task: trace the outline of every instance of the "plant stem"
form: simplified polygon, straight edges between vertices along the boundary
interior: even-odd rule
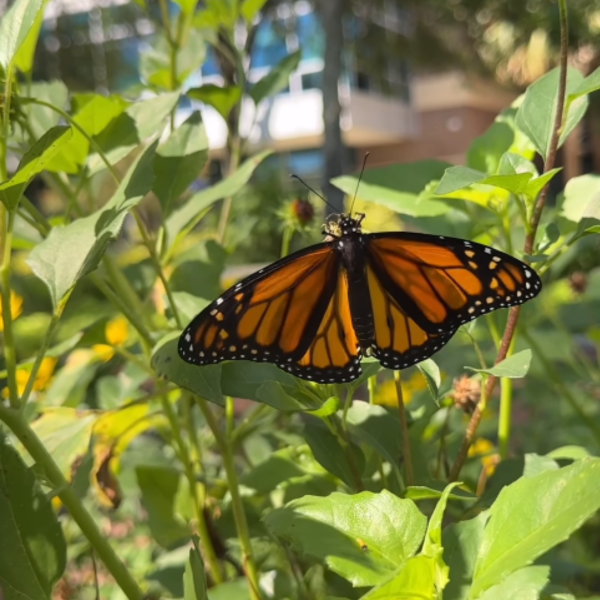
[[[281,253],[281,259],[289,254],[290,250],[291,241],[293,237],[294,231],[293,227],[289,226],[285,226],[283,232],[282,244]]]
[[[161,396],[161,403],[163,410],[169,422],[176,446],[177,451],[185,472],[193,505],[198,530],[206,559],[210,566],[211,574],[216,584],[224,582],[223,575],[220,564],[213,548],[204,515],[204,499],[201,500],[198,490],[198,483],[194,473],[192,460],[186,444],[183,439],[179,422],[177,415],[166,393]],[[187,399],[184,394],[182,398],[182,402],[186,403]]]
[[[401,380],[401,371],[396,370],[394,373],[394,377],[397,395],[397,400],[401,427],[404,459],[407,481],[407,485],[410,486],[414,485],[414,475],[413,470],[411,449],[404,401],[403,396]]]
[[[155,246],[149,236],[145,226],[137,210],[133,207],[132,214],[136,222],[144,243],[150,255],[151,261],[159,278],[162,283],[166,293],[172,313],[178,327],[183,330],[183,324],[168,280],[165,275],[162,267],[160,259],[157,254]]]
[[[24,446],[36,463],[43,468],[46,476],[58,492],[58,496],[93,548],[125,595],[130,600],[143,600],[144,595],[125,566],[117,556],[110,542],[99,529],[96,523],[66,479],[58,466],[37,435],[18,411],[12,408],[4,407],[0,403],[0,418],[11,430]]]
[[[95,273],[91,273],[90,277],[96,286],[104,295],[127,319],[137,331],[144,345],[145,349],[148,355],[154,343],[150,334],[136,312],[130,309],[128,305],[124,303],[119,295],[115,293],[105,281]]]
[[[207,423],[212,432],[221,453],[229,487],[236,526],[242,551],[242,560],[244,571],[249,583],[251,600],[261,600],[257,568],[254,560],[247,521],[239,488],[239,484],[233,458],[232,448],[226,437],[220,429],[216,419],[208,404],[204,399],[197,397],[197,401]]]
[[[37,375],[49,346],[56,328],[61,317],[67,302],[72,292],[68,292],[55,310],[53,314],[47,330],[41,345],[39,349],[25,388],[20,400],[20,411],[23,412],[31,394]]]
[[[512,403],[512,397],[513,387],[512,380],[507,378],[502,378],[500,382],[501,389],[500,394],[500,407],[498,431],[499,447],[499,453],[502,460],[508,458],[508,453],[511,429]]]
[[[561,39],[559,84],[556,111],[548,153],[544,164],[543,175],[551,171],[554,167],[563,118],[566,90],[568,46],[567,9],[566,0],[559,0]],[[472,416],[459,451],[451,470],[449,481],[456,481],[467,457],[469,448],[475,436],[482,417],[483,410],[481,406],[483,398],[490,399],[497,380],[495,376],[489,376],[482,397]],[[536,201],[530,223],[525,222],[527,233],[524,248],[524,254],[532,255],[537,230],[549,189],[548,182],[541,191]],[[505,358],[515,333],[520,310],[520,306],[514,306],[510,310],[506,326],[495,363],[496,364]]]
[[[372,375],[374,376],[369,377],[367,381],[369,398],[369,404],[374,405],[375,403],[375,395],[376,391],[377,379],[376,375]]]
[[[12,245],[12,235],[15,217],[15,213],[8,210],[2,202],[0,208],[0,235],[4,238],[0,247],[2,254],[0,266],[1,300],[4,338],[4,354],[6,365],[10,405],[14,408],[19,406],[18,392],[16,380],[16,354],[12,326],[11,301],[11,272],[10,265]]]

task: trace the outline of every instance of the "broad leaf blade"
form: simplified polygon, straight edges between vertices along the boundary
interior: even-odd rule
[[[499,583],[510,574],[524,567],[565,539],[578,528],[600,508],[600,459],[592,458],[582,460],[562,469],[546,471],[534,477],[524,477],[503,489],[489,511],[491,517],[486,527],[476,566],[471,597],[476,598],[484,591]]]
[[[519,570],[510,575],[500,583],[487,590],[476,599],[479,600],[503,600],[517,598],[520,600],[539,600],[540,594],[546,586],[549,580],[550,568],[547,566],[531,566]]]
[[[156,147],[156,142],[151,145],[136,159],[109,202],[100,210],[87,217],[75,221],[67,226],[54,228],[48,237],[31,252],[28,262],[34,272],[48,286],[54,306],[57,307],[78,281],[88,273],[96,269],[108,245],[119,233],[127,212],[142,200],[151,188],[153,179],[152,163]]]
[[[39,487],[31,470],[27,468],[17,452],[4,437],[0,436],[0,542],[0,590],[7,594],[6,598],[26,598],[30,600],[47,600],[50,596],[53,586],[63,573],[66,565],[66,545],[61,528],[55,515],[50,501]]]
[[[464,367],[472,371],[485,373],[497,377],[512,378],[516,379],[524,377],[529,370],[532,356],[531,350],[527,349],[508,357],[492,367],[488,369],[478,369],[470,367]]]
[[[203,560],[200,553],[198,536],[193,536],[193,548],[190,549],[184,575],[184,600],[208,600],[206,577]]]
[[[3,68],[5,72],[9,71],[19,51],[26,42],[30,33],[34,33],[33,29],[39,14],[42,10],[44,6],[44,0],[17,0],[3,16],[0,22],[0,64]]]
[[[357,586],[377,585],[394,574],[397,568],[404,564],[418,549],[425,533],[426,519],[412,501],[399,498],[386,491],[377,494],[365,492],[351,496],[335,492],[327,497],[307,496],[293,501],[267,515],[264,520],[271,531],[287,540],[299,551],[324,561],[331,569]]]
[[[186,92],[189,97],[204,103],[214,108],[226,120],[234,106],[239,103],[242,97],[242,91],[240,87],[236,86],[225,86],[223,87],[212,84],[206,84],[198,88],[192,88]]]
[[[72,137],[72,128],[64,126],[56,126],[45,133],[30,149],[23,157],[15,174],[11,179],[0,184],[0,200],[11,210],[15,209],[25,188],[33,178],[47,167],[47,165],[56,154]]]

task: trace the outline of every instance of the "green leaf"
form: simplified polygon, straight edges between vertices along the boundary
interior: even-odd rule
[[[148,514],[148,525],[153,538],[161,546],[168,548],[189,537],[189,531],[183,519],[176,511],[176,500],[181,477],[178,472],[168,467],[141,465],[135,468],[137,480],[141,493],[141,501]]]
[[[185,322],[189,322],[196,316],[210,303],[207,299],[198,297],[187,292],[177,291],[172,293],[179,312],[181,317]]]
[[[391,575],[417,551],[425,533],[426,519],[412,501],[398,498],[386,490],[378,494],[363,492],[353,495],[334,493],[327,497],[308,496],[292,501],[282,508],[276,509],[264,517],[267,527],[275,534],[290,542],[295,550],[324,561],[330,569],[347,579],[355,586],[367,586],[376,585]]]
[[[158,36],[151,47],[140,55],[140,73],[143,81],[156,88],[163,90],[173,90],[181,87],[191,74],[197,71],[205,61],[206,49],[204,38],[199,31],[191,28],[188,32],[185,44],[179,47],[176,55],[175,80],[173,80],[173,72],[171,64],[171,49],[167,38],[163,35]],[[192,2],[194,0],[184,0]]]
[[[267,0],[243,0],[240,10],[242,17],[250,24],[254,19],[254,18],[264,6]]]
[[[600,68],[598,68],[582,80],[578,86],[570,93],[570,98],[575,99],[580,96],[589,94],[600,89]]]
[[[181,387],[215,404],[224,405],[223,394],[221,390],[221,364],[198,366],[188,363],[179,357],[178,350],[178,339],[181,333],[171,333],[160,340],[153,350],[151,361],[151,365],[159,377],[163,377]]]
[[[458,166],[448,168],[434,192],[439,195],[448,194],[475,184],[488,185],[501,188],[516,194],[524,193],[529,183],[532,178],[532,174],[527,172],[504,175],[489,175],[466,167]]]
[[[259,389],[267,382],[274,382],[280,384],[285,393],[291,395],[297,391],[298,384],[294,377],[270,363],[256,363],[249,361],[231,361],[223,363],[221,384],[224,395],[252,400],[259,401]]]
[[[153,189],[160,202],[165,215],[169,213],[173,202],[177,200],[186,189],[193,183],[203,170],[208,157],[208,142],[199,112],[194,112],[179,128],[172,133],[168,139],[158,150],[154,162],[155,179]]]
[[[419,555],[408,560],[406,564],[397,571],[390,580],[383,583],[361,597],[361,600],[438,600],[439,596],[435,588],[435,561],[430,557]]]
[[[4,436],[0,435],[0,516],[0,582],[0,588],[4,593],[7,600],[19,598],[30,600],[46,600],[50,597],[53,586],[61,576],[66,566],[66,545],[62,530],[49,500],[39,487],[32,471],[28,469],[17,452],[8,442]]]
[[[107,97],[96,94],[80,94],[73,97],[73,105],[75,113],[74,120],[88,135],[93,136],[97,135],[107,127],[109,123],[123,112],[127,105],[120,97],[116,96]],[[70,141],[64,145],[48,164],[46,168],[50,171],[57,172],[78,173],[88,156],[90,144],[88,140],[77,128],[73,128],[73,135]]]
[[[592,206],[593,201],[600,193],[600,175],[587,174],[569,179],[564,190],[564,198],[560,212],[561,216],[575,223],[579,223],[589,211],[587,209]]]
[[[481,593],[504,580],[508,575],[526,566],[559,543],[566,539],[600,508],[600,459],[591,458],[581,460],[559,470],[547,471],[533,477],[524,477],[503,489],[489,511],[491,517],[486,527],[476,566],[471,597],[476,599]]]
[[[442,202],[427,198],[421,198],[422,191],[431,181],[440,179],[446,168],[452,166],[448,163],[435,160],[424,160],[409,164],[396,164],[367,170],[363,175],[358,191],[357,197],[363,200],[373,202],[391,209],[399,213],[415,217],[439,216],[448,212],[452,209]],[[354,196],[359,175],[335,177],[331,183],[349,195]]]
[[[10,70],[20,49],[24,46],[31,46],[30,35],[35,36],[35,28],[38,16],[42,11],[46,0],[16,0],[3,16],[0,22],[0,64],[7,75]],[[22,55],[19,60],[24,61],[25,57]]]
[[[241,478],[241,482],[244,486],[254,490],[259,494],[269,494],[284,482],[291,479],[305,476],[307,472],[303,470],[299,464],[299,452],[294,448],[284,448],[284,449],[274,452],[265,460],[248,472]]]
[[[517,112],[516,119],[517,126],[530,138],[539,154],[546,160],[549,152],[558,101],[559,68],[555,68],[529,86]],[[587,110],[588,100],[586,96],[580,96],[569,103],[568,112],[564,115],[562,131],[559,142],[559,148],[571,132],[579,122]],[[566,93],[567,97],[577,89],[583,81],[583,77],[580,72],[573,68],[569,68],[567,72],[567,82]]]
[[[303,432],[303,437],[308,444],[317,462],[327,471],[340,479],[350,488],[354,488],[358,485],[356,480],[361,478],[365,462],[364,456],[360,448],[351,442],[344,448],[336,436],[319,421],[314,418],[309,418],[306,422]],[[351,462],[350,451],[352,454],[353,466]]]
[[[59,407],[45,409],[40,418],[36,419],[32,425],[33,429],[55,461],[67,479],[70,479],[72,467],[75,462],[86,454],[89,448],[92,430],[98,415],[90,411],[75,410],[71,408]]]
[[[23,192],[33,177],[43,171],[54,155],[72,138],[72,128],[64,126],[56,126],[45,133],[28,151],[23,157],[16,172],[12,178],[0,184],[0,199],[9,210],[15,210]]]
[[[453,482],[446,486],[439,500],[429,521],[423,545],[422,553],[433,558],[442,551],[442,522],[448,499],[453,489],[462,484],[459,482]]]
[[[114,165],[149,138],[159,136],[166,124],[167,117],[176,106],[181,96],[177,91],[172,93],[164,93],[148,100],[135,102],[110,122],[96,137],[96,141],[106,156],[110,164]],[[88,156],[87,165],[92,175],[107,168],[99,154],[95,153]]]
[[[46,106],[42,106],[27,102],[25,98],[20,98],[22,105],[22,109],[27,118],[27,122],[31,130],[31,134],[35,139],[40,138],[51,128],[57,125],[60,119],[60,115],[54,110]],[[67,88],[62,81],[51,81],[49,82],[36,82],[32,83],[29,92],[32,97],[46,102],[60,109],[66,108],[69,93]],[[29,135],[25,132],[24,139],[29,141]]]
[[[557,448],[548,453],[547,456],[553,459],[563,459],[578,460],[592,456],[589,452],[585,447],[573,445],[568,445]]]
[[[532,477],[544,472],[552,470],[558,470],[559,466],[557,462],[548,456],[543,456],[533,453],[526,453],[524,457],[524,464],[523,477]]]
[[[278,410],[287,411],[301,411],[305,409],[303,405],[291,395],[287,393],[281,384],[275,381],[266,381],[256,389],[256,397],[258,401],[268,405]]]
[[[187,91],[187,95],[191,98],[204,103],[214,108],[226,120],[233,107],[241,101],[242,95],[242,89],[238,86],[219,86],[212,84],[206,84],[196,88],[192,88]]]
[[[530,199],[535,200],[541,191],[550,180],[558,173],[562,170],[562,167],[554,168],[538,177],[532,178],[527,185],[524,191],[525,195],[529,197]]]
[[[521,378],[525,376],[529,370],[532,355],[531,350],[527,349],[508,357],[492,367],[488,369],[478,369],[466,366],[465,368],[471,371],[480,372],[499,377],[515,379]]]
[[[381,406],[371,404],[361,401],[354,401],[347,413],[347,423],[349,432],[362,442],[373,448],[381,457],[392,465],[399,467],[402,453],[401,425],[396,411],[391,413]]]
[[[260,153],[248,159],[231,175],[207,189],[193,195],[182,207],[175,211],[167,218],[166,225],[168,238],[172,243],[191,221],[192,223],[197,215],[220,199],[232,196],[238,192],[248,182],[254,171],[258,166],[272,151],[268,150]]]
[[[43,0],[34,21],[16,54],[13,62],[16,68],[23,73],[28,73],[32,70],[35,51],[43,21],[44,14],[47,0]]]
[[[425,379],[430,393],[434,401],[438,401],[440,393],[439,389],[441,384],[441,377],[440,370],[436,363],[431,359],[428,359],[416,365],[421,372]]]
[[[153,177],[152,163],[158,142],[154,142],[140,154],[129,170],[112,197],[100,210],[87,217],[79,219],[66,226],[53,228],[48,237],[32,251],[27,261],[37,276],[45,282],[49,289],[54,306],[58,307],[62,300],[82,277],[96,269],[109,244],[119,233],[125,218],[130,209],[139,203],[152,187]]]
[[[547,566],[531,566],[519,570],[511,574],[499,584],[492,587],[479,596],[476,600],[505,600],[515,598],[522,600],[539,600],[541,592],[544,590],[549,580],[550,568]]]
[[[514,141],[515,133],[512,127],[505,122],[495,121],[486,131],[484,134],[476,138],[473,141],[467,153],[467,165],[471,168],[492,175],[497,173],[502,159],[504,155],[511,147]]]
[[[184,591],[184,600],[208,600],[208,596],[205,570],[199,547],[199,538],[195,534],[192,539],[194,547],[189,550],[189,557],[187,562],[183,579]]]
[[[322,418],[322,419],[336,413],[340,407],[340,401],[338,397],[332,396],[326,400],[320,408],[313,410],[307,410],[310,414],[316,417]]]
[[[289,85],[289,79],[291,75],[297,68],[301,59],[302,53],[300,49],[284,58],[263,77],[253,85],[249,93],[253,101],[257,105],[266,98],[274,96]]]
[[[179,5],[184,15],[190,15],[194,13],[198,0],[173,0],[178,5]]]
[[[444,561],[449,567],[450,580],[444,591],[444,600],[467,600],[471,587],[471,583],[484,533],[485,525],[489,516],[487,512],[482,512],[476,518],[452,524],[442,531],[442,541],[444,549]]]
[[[435,487],[421,486],[408,486],[402,496],[416,501],[421,500],[440,499],[444,491],[445,490],[436,489]],[[478,497],[462,490],[457,490],[456,492],[450,493],[448,497],[449,499],[465,501],[476,501]]]

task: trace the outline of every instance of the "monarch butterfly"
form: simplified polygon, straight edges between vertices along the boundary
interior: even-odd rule
[[[178,346],[179,355],[190,364],[205,365],[227,360],[248,360],[270,362],[300,378],[322,383],[349,382],[361,374],[360,357],[372,354],[384,367],[400,370],[429,358],[447,343],[461,325],[493,310],[520,304],[535,297],[541,291],[541,282],[537,274],[526,264],[493,248],[461,239],[407,232],[363,233],[360,226],[365,215],[352,216],[341,214],[324,228],[326,241],[291,254],[256,272],[230,288],[195,317],[181,335]]]

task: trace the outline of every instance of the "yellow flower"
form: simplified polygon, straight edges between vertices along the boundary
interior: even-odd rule
[[[123,344],[127,340],[129,331],[129,324],[126,318],[120,315],[107,323],[105,330],[106,341],[113,346],[118,346]]]
[[[395,381],[393,379],[389,379],[384,382],[376,386],[374,403],[379,405],[396,407],[398,403]],[[404,405],[408,405],[416,393],[426,388],[426,383],[424,378],[420,372],[416,372],[409,378],[402,381],[402,390]]]
[[[11,316],[13,320],[17,318],[22,312],[23,306],[23,298],[11,289],[10,294],[10,304]],[[2,305],[0,303],[0,331],[4,331],[4,322],[2,309]]]
[[[43,359],[34,381],[32,390],[39,391],[45,390],[52,377],[57,360],[57,358],[51,357],[47,357]],[[24,392],[31,373],[31,369],[18,368],[16,374],[17,387],[19,396],[21,396]]]
[[[481,462],[489,477],[494,472],[495,468],[499,461],[498,454],[494,451],[495,447],[492,442],[484,438],[477,438],[469,449],[468,454],[469,457],[474,457],[481,456]]]
[[[98,357],[102,362],[106,362],[110,360],[114,356],[115,352],[114,348],[112,346],[105,344],[96,344],[92,346],[92,350],[95,352]]]

